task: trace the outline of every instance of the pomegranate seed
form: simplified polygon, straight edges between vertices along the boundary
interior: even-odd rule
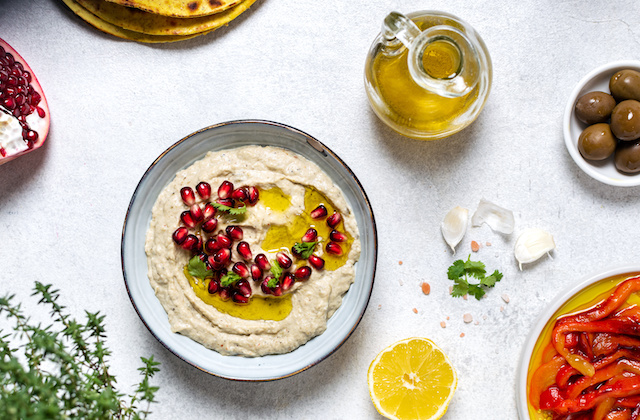
[[[218,280],[216,279],[212,279],[209,281],[208,288],[208,292],[211,294],[215,294],[220,288],[220,284]]]
[[[248,281],[243,279],[237,282],[236,286],[235,286],[238,292],[245,297],[249,298],[252,294],[252,290],[250,285]]]
[[[276,254],[276,258],[279,264],[282,268],[287,269],[292,266],[292,261],[290,257],[283,252],[279,252]]]
[[[261,270],[265,271],[270,270],[271,266],[265,254],[258,254],[255,258],[255,262]]]
[[[214,254],[214,261],[220,265],[224,266],[225,265],[230,261],[231,257],[231,251],[227,248],[223,248],[219,250]]]
[[[313,210],[310,214],[311,219],[320,219],[326,217],[328,213],[326,207],[322,204],[321,204]]]
[[[231,198],[244,202],[248,199],[248,191],[243,187],[236,189],[231,193]]]
[[[230,225],[226,227],[226,232],[228,236],[234,240],[242,240],[243,238],[243,231],[241,227],[233,225]]]
[[[229,287],[220,287],[219,292],[220,299],[227,300],[230,298],[231,298],[231,288]]]
[[[220,248],[226,248],[230,249],[232,246],[232,240],[227,236],[221,233],[219,234],[218,234],[216,238],[219,244]]]
[[[256,264],[251,264],[250,269],[252,279],[257,281],[261,279],[262,279],[263,273],[262,269]]]
[[[195,204],[193,204],[190,209],[190,213],[195,223],[197,224],[203,221],[204,219],[204,214],[202,210],[199,205]]]
[[[185,240],[188,234],[188,229],[184,227],[180,227],[173,233],[172,237],[173,239],[178,245],[182,244]]]
[[[232,192],[234,188],[232,183],[228,181],[224,180],[218,189],[218,198],[221,199],[226,199],[230,197]]]
[[[195,235],[191,234],[189,234],[189,236],[188,234],[182,243],[181,242],[181,247],[186,250],[192,250],[197,249],[198,243],[198,239]]]
[[[335,211],[332,215],[328,217],[326,221],[328,226],[332,228],[334,228],[341,222],[342,218],[341,214]]]
[[[207,221],[211,219],[215,215],[217,211],[215,207],[209,202],[205,204],[203,211],[204,220]]]
[[[252,258],[252,253],[250,247],[250,246],[247,242],[243,241],[239,242],[237,246],[237,250],[241,257],[246,260],[251,260]]]
[[[40,118],[44,118],[46,115],[45,111],[43,111],[45,110],[39,107],[36,108],[38,114]]]
[[[41,96],[38,92],[34,91],[31,95],[31,99],[30,104],[34,106],[38,105],[39,104],[41,100]]]
[[[235,303],[244,304],[248,303],[249,299],[249,298],[244,296],[240,293],[236,291],[232,293],[232,299]]]
[[[209,255],[207,258],[208,265],[209,264],[212,268],[214,270],[219,270],[223,268],[221,264],[215,261],[215,255]]]
[[[219,204],[229,207],[234,207],[235,203],[235,201],[234,200],[230,198],[224,199],[219,198],[215,201]]]
[[[319,270],[323,269],[325,262],[322,258],[313,254],[309,257],[308,261],[311,265],[311,266],[317,270]]]
[[[312,228],[311,228],[307,230],[307,231],[303,236],[301,240],[303,241],[301,242],[315,242],[317,238],[318,233],[316,229]]]
[[[336,230],[333,230],[330,234],[330,240],[336,242],[346,242],[347,240],[347,236],[344,234]]]
[[[203,223],[202,226],[202,230],[207,233],[211,233],[216,230],[216,229],[218,225],[218,220],[215,218],[211,218]]]
[[[195,195],[193,191],[190,187],[183,187],[180,191],[181,197],[184,203],[188,206],[192,206],[195,202]]]
[[[283,291],[287,291],[288,290],[292,287],[296,280],[294,276],[290,273],[285,273],[282,279],[281,286]]]
[[[311,274],[311,270],[310,267],[306,266],[302,266],[297,269],[294,273],[295,277],[300,280],[305,280],[309,278]]]
[[[278,284],[277,286],[272,289],[272,294],[275,296],[281,296],[283,292],[283,289],[281,284]]]
[[[3,104],[7,109],[12,110],[16,107],[16,104],[13,98],[11,97],[7,97],[9,98],[4,99]]]
[[[237,262],[232,266],[232,271],[239,275],[240,277],[244,278],[248,278],[250,274],[249,270],[245,263],[241,262]]]
[[[273,294],[273,290],[268,286],[268,283],[274,278],[272,275],[268,275],[261,283],[261,290],[266,294]]]
[[[204,246],[205,251],[210,254],[214,254],[215,253],[221,249],[216,239],[211,237],[206,240]]]
[[[180,218],[181,220],[187,227],[192,229],[195,228],[196,224],[190,212],[191,211],[185,211],[181,213]]]
[[[248,201],[249,205],[254,205],[258,202],[259,198],[259,191],[257,187],[253,186],[249,187],[248,188]]]
[[[196,190],[198,194],[201,198],[203,200],[207,200],[210,198],[211,192],[211,187],[209,183],[205,182],[201,182],[196,185]]]
[[[325,248],[328,253],[338,256],[341,256],[343,253],[343,251],[339,244],[335,242],[328,242]]]

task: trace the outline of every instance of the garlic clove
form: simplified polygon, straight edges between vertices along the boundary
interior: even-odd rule
[[[528,228],[522,232],[516,241],[514,253],[519,265],[520,270],[522,270],[522,264],[533,262],[537,260],[555,248],[555,243],[552,235],[542,229],[534,228]]]
[[[476,227],[480,226],[484,223],[487,223],[493,231],[495,231],[506,234],[512,234],[515,224],[513,212],[488,201],[481,199],[477,209],[471,218],[472,226]]]
[[[468,210],[459,206],[457,206],[447,213],[441,225],[441,229],[443,237],[448,245],[450,246],[455,255],[455,248],[465,235],[468,222]]]

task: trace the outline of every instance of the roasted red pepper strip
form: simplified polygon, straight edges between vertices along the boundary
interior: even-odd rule
[[[626,374],[622,374],[614,378],[608,383],[596,390],[581,395],[575,399],[565,399],[560,404],[543,408],[549,409],[559,414],[565,414],[574,413],[591,410],[607,398],[616,398],[632,396],[640,394],[640,377],[636,376],[623,376]]]
[[[555,383],[557,373],[566,363],[565,359],[557,354],[551,361],[538,367],[531,378],[529,390],[529,400],[535,409],[540,409],[540,401],[542,393]]]
[[[634,408],[639,405],[640,405],[640,394],[639,396],[619,398],[617,402],[618,405],[622,407],[630,408]]]
[[[595,375],[591,377],[587,377],[585,376],[579,379],[567,388],[565,395],[567,399],[575,399],[586,389],[597,384],[608,380],[625,372],[631,372],[640,375],[640,362],[623,359],[620,359],[617,363],[609,365],[605,368],[596,371]]]

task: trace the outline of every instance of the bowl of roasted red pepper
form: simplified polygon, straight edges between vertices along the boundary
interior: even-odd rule
[[[608,269],[588,277],[558,296],[541,315],[527,338],[518,372],[517,392],[519,417],[523,420],[631,420],[640,419],[640,264]]]

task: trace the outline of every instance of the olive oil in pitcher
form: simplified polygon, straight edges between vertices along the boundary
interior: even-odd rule
[[[406,136],[424,140],[432,140],[448,136],[463,129],[476,119],[483,107],[490,90],[492,74],[490,57],[482,40],[466,23],[451,15],[440,12],[420,12],[406,16],[393,12],[384,21],[383,30],[375,40],[368,57],[365,72],[366,90],[373,110],[387,124],[396,131]]]

